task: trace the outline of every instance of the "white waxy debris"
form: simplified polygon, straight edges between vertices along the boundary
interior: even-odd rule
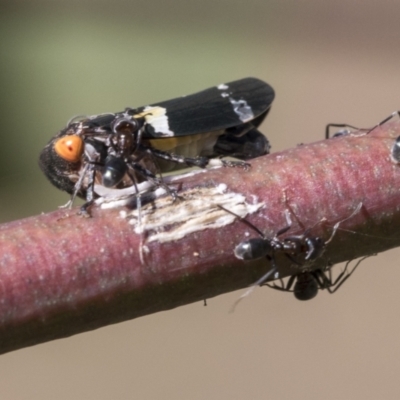
[[[216,87],[220,90],[227,90],[229,87],[225,84],[221,84]]]
[[[192,177],[198,174],[204,173],[208,170],[206,169],[195,169],[183,174],[176,174],[168,176],[167,176],[163,178],[165,183],[173,182],[179,180],[177,181],[187,178]]]
[[[217,185],[216,188],[217,191],[222,194],[223,193],[225,193],[227,189],[227,185],[223,183],[221,183]]]
[[[227,192],[221,193],[221,187],[217,187],[199,188],[195,188],[179,193],[180,199],[174,202],[170,195],[159,199],[150,204],[144,205],[140,210],[140,217],[141,219],[140,230],[147,232],[146,237],[147,242],[157,241],[162,242],[166,242],[178,240],[189,234],[206,229],[217,229],[223,226],[233,223],[237,217],[220,208],[219,205],[223,207],[242,218],[257,211],[265,205],[262,202],[250,204],[246,202],[245,196],[239,193]],[[138,210],[133,210],[126,215],[126,217],[132,225],[137,225],[139,215]]]

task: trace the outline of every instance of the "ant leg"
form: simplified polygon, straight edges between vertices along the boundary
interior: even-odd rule
[[[178,199],[178,197],[177,193],[173,190],[172,190],[165,184],[163,180],[158,178],[149,170],[136,163],[132,163],[128,165],[134,170],[151,182],[156,186],[161,187],[172,197],[174,201]]]
[[[86,196],[86,202],[83,206],[82,205],[78,214],[83,216],[86,217],[91,217],[89,210],[92,205],[93,205],[94,201],[94,188],[95,172],[96,172],[95,168],[95,164],[88,164],[87,172],[88,176],[88,186]],[[76,189],[75,192],[75,197],[78,191]],[[85,172],[82,176],[86,175],[86,170]]]
[[[328,277],[325,272],[320,269],[315,271],[313,275],[317,281],[319,285],[321,290],[326,289],[331,293],[334,293],[329,288],[333,287],[339,283],[346,272],[349,264],[352,260],[351,260],[346,263],[346,264],[344,269],[332,283],[332,267],[329,268],[328,273]],[[343,280],[343,283],[348,277],[347,275]]]
[[[286,290],[287,291],[291,291],[291,289],[295,280],[297,277],[297,275],[291,275],[289,279],[285,288]]]
[[[290,212],[287,210],[285,210],[286,226],[278,231],[276,235],[276,237],[277,237],[287,232],[292,226],[292,221],[290,217]]]
[[[301,229],[304,230],[304,234],[295,236],[297,238],[303,238],[308,235],[311,230],[317,225],[323,221],[320,221],[314,224],[311,228],[307,229],[298,217],[292,207],[289,203],[286,192],[285,188],[283,191],[283,199],[285,203],[287,208],[285,211],[285,215],[288,226],[292,227],[292,220],[289,214],[293,215]]]
[[[270,256],[267,256],[267,259],[271,262],[272,266],[272,269],[271,269],[254,283],[248,291],[250,290],[253,291],[255,287],[260,286],[274,273],[276,273],[278,270],[277,265],[276,267],[275,259],[274,255]],[[242,297],[247,296],[245,292],[245,295],[241,296]],[[250,291],[249,295],[251,293]]]
[[[148,147],[141,145],[141,149],[152,155],[161,159],[181,164],[185,164],[190,167],[206,168],[209,166],[239,167],[245,168],[246,169],[250,167],[251,165],[243,161],[237,161],[221,160],[217,158],[210,158],[202,156],[192,157],[187,157],[153,148]]]
[[[400,118],[400,111],[396,111],[376,125],[367,132],[367,134],[371,133],[373,131],[377,128],[381,126],[387,122],[391,119],[396,116],[399,116]]]
[[[287,224],[287,227],[278,232],[277,236],[284,233],[290,229],[293,223],[291,218],[290,215],[291,213],[295,218],[300,227],[305,231],[302,235],[298,235],[290,237],[285,239],[292,240],[302,240],[307,237],[312,229],[313,229],[319,224],[325,221],[325,219],[323,219],[315,223],[311,228],[307,229],[306,230],[304,225],[297,216],[296,214],[288,202],[288,199],[286,194],[286,190],[283,190],[283,197],[286,204],[287,208],[285,211],[285,216]]]
[[[291,290],[291,286],[292,287],[294,282],[297,277],[297,275],[291,275],[285,287],[282,279],[280,279],[281,285],[282,286],[280,286],[273,284],[265,283],[261,286],[267,286],[273,289],[286,292],[293,292],[293,290]]]
[[[234,303],[231,308],[230,312],[234,312],[237,306],[241,300],[248,296],[254,291],[257,286],[261,286],[273,273],[277,272],[277,267],[275,261],[273,257],[271,257],[272,269],[271,269],[253,284],[247,289],[245,293],[240,296]]]
[[[331,281],[321,269],[316,269],[318,270],[311,271],[312,276],[313,276],[317,283],[320,290],[326,289],[331,286]]]
[[[285,251],[287,251],[284,247],[284,255],[294,264],[300,267],[304,264],[304,263],[298,260],[290,254]],[[300,236],[294,236],[292,237],[285,238],[284,243],[293,243],[296,241],[302,240]]]
[[[135,175],[130,173],[128,170],[128,174],[132,181],[135,188],[136,194],[136,206],[138,218],[137,221],[137,228],[136,232],[140,235],[139,250],[139,257],[142,264],[143,265],[145,265],[144,258],[143,248],[144,236],[144,228],[142,223],[141,200],[141,195],[138,189],[137,183]]]
[[[217,204],[217,207],[238,218],[240,221],[244,223],[249,227],[253,229],[263,238],[265,238],[265,236],[263,233],[263,232],[250,222],[244,217],[242,217],[231,211],[222,206]]]
[[[347,269],[349,264],[352,260],[351,260],[347,262],[344,270],[332,284],[332,286],[327,288],[328,292],[332,294],[336,292],[343,284],[355,271],[362,261],[363,261],[370,256],[369,255],[364,257],[363,257],[358,261],[354,267],[347,275],[343,277],[343,276]],[[335,289],[331,289],[331,287],[335,286],[336,285]],[[343,279],[340,278],[344,277],[343,278]]]
[[[350,128],[356,130],[361,130],[360,128],[352,126],[348,124],[327,124],[325,130],[325,139],[329,139],[331,138],[330,134],[330,130],[332,127],[339,128]],[[335,133],[332,137],[333,138],[341,136],[347,135],[351,132],[347,129],[343,129]]]
[[[82,186],[83,181],[86,175],[89,168],[90,164],[86,164],[83,170],[81,175],[76,183],[75,183],[73,192],[70,199],[66,204],[59,207],[60,208],[67,208],[71,209],[74,201],[78,193]]]
[[[139,129],[136,137],[136,147],[137,149],[140,145],[142,140],[142,135],[143,129]]]

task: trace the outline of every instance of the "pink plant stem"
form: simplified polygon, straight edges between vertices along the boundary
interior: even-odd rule
[[[120,216],[119,210],[92,210],[93,218],[78,217],[75,209],[57,211],[0,226],[0,353],[68,336],[137,317],[187,304],[245,287],[253,283],[271,268],[267,260],[244,262],[234,258],[233,250],[239,242],[258,235],[240,220],[216,229],[204,229],[188,235],[179,240],[164,243],[143,241],[149,251],[144,253],[144,263],[140,259],[140,235],[134,233],[133,226]],[[299,234],[311,227],[313,234],[329,238],[335,223],[348,217],[359,204],[363,204],[362,210],[340,226],[358,233],[352,233],[340,230],[328,246],[325,255],[318,260],[316,267],[326,265],[328,260],[334,263],[393,248],[400,244],[399,224],[400,214],[400,166],[390,160],[390,151],[396,137],[400,135],[400,122],[386,124],[371,134],[337,138],[301,146],[254,160],[250,169],[220,168],[182,180],[179,191],[183,192],[189,188],[226,184],[227,191],[244,194],[250,203],[256,199],[265,203],[264,207],[247,218],[270,237],[286,225],[285,210],[290,209],[294,223],[288,234]],[[296,272],[285,257],[277,257],[280,276],[290,275]]]

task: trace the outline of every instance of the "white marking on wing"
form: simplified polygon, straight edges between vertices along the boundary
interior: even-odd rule
[[[160,136],[170,137],[174,136],[174,132],[170,130],[168,120],[167,111],[165,108],[156,106],[146,106],[143,112],[145,120],[149,124],[153,127],[155,132],[160,134]]]
[[[253,118],[254,120],[254,114],[251,107],[248,104],[245,100],[236,100],[230,97],[229,100],[231,103],[233,107],[234,112],[238,115],[239,119],[243,122],[247,122],[252,120]]]

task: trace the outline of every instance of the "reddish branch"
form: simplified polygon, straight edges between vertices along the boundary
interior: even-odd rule
[[[120,217],[119,210],[103,210],[93,209],[93,218],[86,219],[76,215],[76,210],[64,210],[0,225],[0,353],[67,336],[208,298],[227,292],[246,287],[254,282],[271,267],[267,261],[245,262],[236,259],[233,254],[234,247],[246,237],[249,227],[239,220],[222,228],[199,231],[174,242],[161,243],[144,241],[149,250],[142,265],[139,255],[140,236],[134,233],[132,225]],[[363,206],[359,213],[344,223],[342,227],[358,233],[339,231],[316,266],[326,264],[328,260],[334,263],[385,250],[400,245],[400,236],[397,232],[400,220],[400,166],[390,160],[390,151],[396,137],[400,135],[400,123],[390,123],[368,135],[342,137],[298,147],[254,160],[250,170],[230,169],[214,170],[183,180],[180,191],[193,187],[226,183],[228,191],[244,194],[250,203],[255,197],[267,205],[249,217],[250,221],[271,237],[285,225],[284,211],[289,207],[296,217],[289,234],[298,234],[311,227],[313,234],[328,238],[335,223],[348,217],[361,201]],[[282,276],[294,273],[287,260],[280,257],[277,261]],[[327,222],[314,225],[325,218]]]

